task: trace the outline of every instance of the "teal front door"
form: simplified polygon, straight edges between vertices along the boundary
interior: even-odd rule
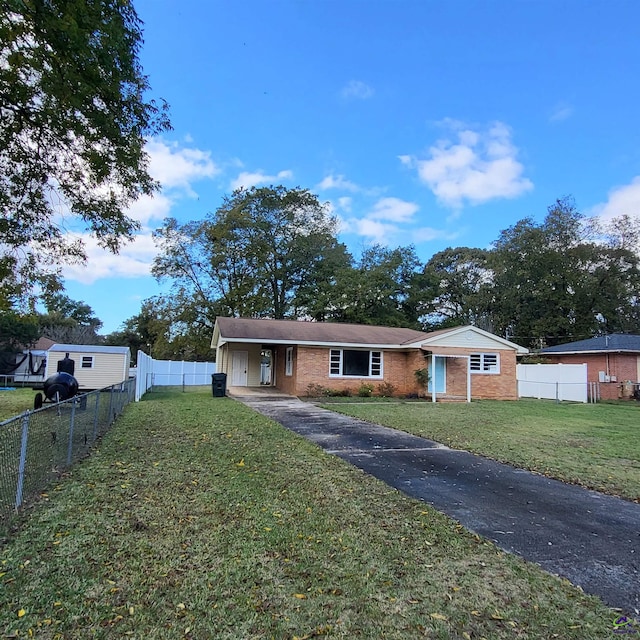
[[[446,393],[446,359],[442,357],[432,356],[428,367],[429,375],[428,392],[433,393],[433,385],[435,381],[435,389],[436,393]],[[435,376],[433,365],[435,359]]]

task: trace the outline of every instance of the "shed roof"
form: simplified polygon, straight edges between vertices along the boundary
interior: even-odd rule
[[[56,344],[54,344],[49,349],[50,352],[70,352],[81,353],[98,354],[96,353],[125,354],[131,351],[129,347],[119,346],[91,345]]]
[[[563,344],[544,348],[540,350],[540,354],[562,354],[596,352],[640,352],[640,335],[628,334],[611,334]]]

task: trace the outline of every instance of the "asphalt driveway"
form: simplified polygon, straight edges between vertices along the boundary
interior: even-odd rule
[[[557,481],[399,431],[334,413],[293,398],[245,397],[237,398],[249,406],[317,444],[329,453],[336,455],[409,495],[424,501],[505,550],[519,555],[542,566],[545,570],[565,577],[588,593],[598,595],[606,604],[636,616],[640,614],[640,505],[617,498]]]

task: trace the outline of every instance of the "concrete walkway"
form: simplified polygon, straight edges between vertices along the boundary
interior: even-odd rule
[[[317,444],[330,453],[338,456],[409,495],[424,501],[506,550],[538,564],[548,571],[565,577],[588,593],[597,595],[607,604],[635,616],[640,615],[640,505],[544,477],[399,431],[337,414],[293,398],[246,396],[237,399]]]

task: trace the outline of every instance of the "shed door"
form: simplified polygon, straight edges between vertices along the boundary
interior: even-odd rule
[[[248,353],[247,351],[232,351],[232,367],[231,386],[247,386]]]
[[[435,389],[436,393],[446,393],[446,359],[442,357],[432,357],[429,366],[429,375],[428,392],[432,394],[434,380],[435,382]],[[433,362],[435,359],[435,376],[433,370]]]

